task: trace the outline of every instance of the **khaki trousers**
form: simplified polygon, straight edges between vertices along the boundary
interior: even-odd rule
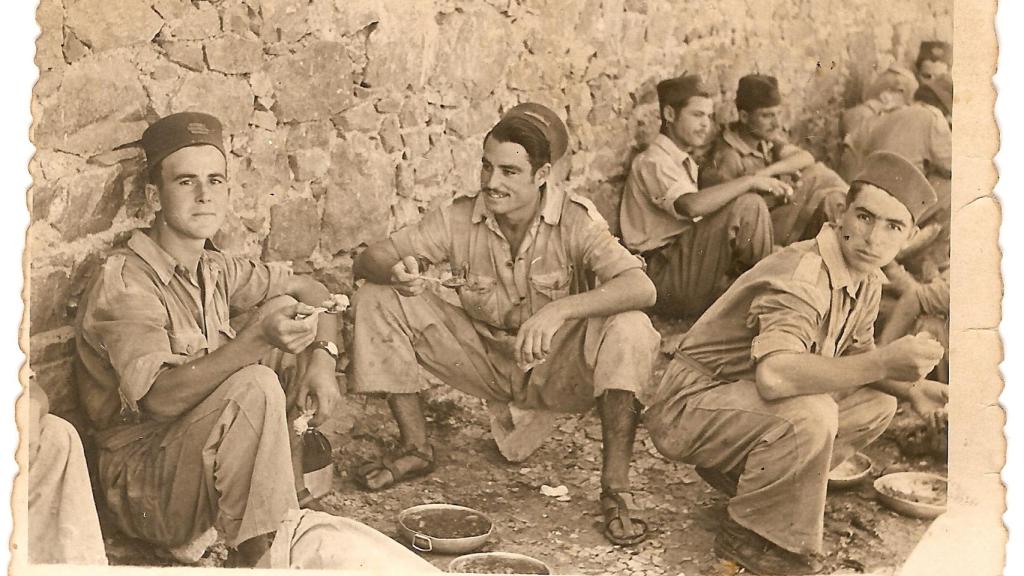
[[[648,275],[656,286],[658,296],[654,311],[667,316],[697,318],[720,296],[737,277],[772,252],[773,223],[767,205],[762,197],[752,193],[739,196],[724,207],[696,222],[666,247],[646,253]]]
[[[30,563],[55,563],[107,565],[107,560],[81,440],[72,425],[56,416],[47,414],[42,417],[38,452],[29,456],[28,513],[28,555]]]
[[[187,543],[214,525],[231,547],[255,536],[275,532],[288,511],[297,507],[285,413],[285,396],[276,373],[266,366],[254,365],[243,368],[228,378],[206,400],[172,423],[139,423],[137,440],[126,443],[101,445],[99,453],[99,476],[108,506],[125,533],[169,548]]]
[[[641,399],[649,388],[654,359],[660,339],[646,315],[635,310],[608,317],[569,321],[554,335],[551,351],[546,361],[526,373],[515,364],[513,353],[515,336],[493,328],[468,316],[464,310],[428,291],[416,297],[402,297],[391,287],[366,283],[357,292],[353,304],[355,316],[352,369],[349,390],[360,393],[416,393],[426,386],[417,369],[423,367],[446,384],[466,393],[489,401],[512,404],[522,408],[564,412],[582,412],[593,406],[596,398],[609,389],[628,390]]]
[[[848,393],[797,396],[773,401],[763,400],[752,381],[743,380],[717,386],[689,397],[681,402],[672,400],[651,407],[645,415],[645,423],[657,448],[668,458],[719,471],[739,479],[736,496],[729,501],[728,512],[733,520],[783,548],[799,554],[820,553],[822,544],[824,509],[829,471],[880,436],[896,413],[896,398],[864,386]]]

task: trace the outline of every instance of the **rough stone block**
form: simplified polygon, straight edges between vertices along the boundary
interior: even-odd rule
[[[189,111],[203,111],[219,118],[227,132],[240,132],[247,127],[253,112],[254,96],[248,82],[243,78],[224,76],[214,73],[189,75],[171,101],[172,112]]]
[[[206,67],[202,43],[198,41],[169,41],[161,43],[161,47],[169,60],[194,71],[203,71]]]
[[[252,72],[261,66],[263,57],[262,43],[254,39],[247,39],[232,35],[209,40],[205,44],[206,59],[211,69],[229,74],[244,74]]]
[[[403,9],[384,12],[367,40],[367,53],[368,61],[364,81],[371,87],[394,91],[403,91],[410,87],[414,90],[421,89],[433,69],[438,48],[434,9],[431,2],[409,2],[404,4]],[[363,6],[380,3],[361,0],[357,4]]]
[[[188,6],[180,16],[167,22],[166,28],[161,35],[169,39],[180,40],[202,40],[217,35],[221,30],[220,14],[212,4],[203,2],[193,6]]]
[[[283,260],[303,260],[310,256],[318,244],[318,223],[319,217],[315,200],[306,198],[296,198],[276,205],[271,208],[271,229],[267,241],[265,258],[272,261]]]
[[[266,66],[266,71],[271,80],[277,101],[275,111],[280,119],[287,122],[294,121],[325,120],[346,109],[354,103],[353,89],[355,71],[342,43],[315,42],[294,54],[275,58]]]
[[[329,151],[321,148],[312,148],[310,149],[296,150],[289,155],[289,162],[293,176],[298,181],[309,181],[317,179],[326,174],[331,162],[331,157]]]
[[[60,269],[41,269],[33,264],[29,271],[30,288],[29,293],[31,307],[30,314],[30,336],[58,328],[68,322],[66,307],[70,290],[70,271]]]
[[[321,247],[328,255],[353,249],[360,244],[378,240],[387,233],[391,204],[395,189],[395,167],[388,155],[367,138],[358,133],[352,133],[336,144],[328,177],[332,185],[327,189],[323,222],[321,228]]]
[[[397,116],[393,114],[389,114],[383,117],[379,134],[380,139],[385,151],[390,153],[398,151],[403,147],[403,143],[400,126]]]
[[[114,2],[107,0],[79,0],[67,8],[67,26],[81,40],[97,52],[136,44],[149,42],[161,29],[164,22],[151,7],[149,0],[121,0]]]
[[[296,42],[311,31],[308,19],[308,0],[275,0],[271,2],[262,2],[260,6],[263,18],[263,23],[261,35],[264,40],[270,42]]]
[[[64,34],[64,12],[61,0],[41,0],[36,12],[36,19],[39,25],[40,33],[36,40],[36,47],[35,62],[41,71],[45,71],[63,67],[65,63],[63,54]]]
[[[367,101],[353,107],[334,117],[333,121],[339,130],[344,132],[353,131],[359,131],[367,133],[376,133],[380,128],[382,121],[382,116],[376,109],[373,102]]]
[[[479,9],[471,11],[458,12],[445,16],[440,25],[440,37],[437,63],[429,84],[445,93],[468,97],[472,101],[481,100],[493,92],[503,76],[510,54],[508,23],[498,14],[491,9]]]
[[[61,180],[56,183],[58,189],[48,215],[48,219],[55,229],[61,233],[61,238],[67,242],[108,229],[124,202],[124,184],[123,171],[120,165],[108,167],[92,167],[80,173]]]

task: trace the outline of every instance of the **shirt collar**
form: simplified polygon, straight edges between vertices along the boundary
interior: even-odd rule
[[[863,281],[854,283],[851,273],[842,254],[838,236],[838,230],[830,224],[824,224],[816,239],[820,255],[824,262],[829,275],[830,282],[833,289],[845,288],[851,297],[856,297],[859,288]],[[884,273],[879,268],[864,279],[874,277],[877,281],[884,282],[885,278]]]
[[[663,152],[675,163],[683,166],[687,171],[693,181],[697,182],[697,167],[696,163],[690,155],[685,151],[679,148],[669,137],[662,133],[659,133],[650,146],[658,148]]]
[[[565,192],[560,187],[556,186],[549,182],[545,186],[545,188],[542,194],[540,217],[543,221],[551,225],[558,225],[560,219]],[[486,205],[484,194],[478,191],[475,195],[476,197],[472,218],[473,223],[479,223],[485,219],[493,219],[493,215]]]
[[[134,252],[156,272],[162,283],[166,285],[173,278],[176,268],[180,265],[177,260],[160,247],[144,230],[139,229],[134,231],[127,244],[128,248]],[[219,251],[211,239],[207,239],[204,249],[204,253],[201,257],[200,263],[211,262],[207,257],[207,251]]]
[[[740,128],[738,122],[734,122],[723,130],[722,136],[724,141],[742,155],[759,157],[767,160],[765,153],[761,150],[750,146],[742,137],[739,132]]]

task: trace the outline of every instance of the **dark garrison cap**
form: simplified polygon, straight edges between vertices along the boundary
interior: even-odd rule
[[[778,80],[773,76],[757,74],[752,74],[740,78],[737,89],[736,100],[736,105],[739,110],[751,111],[756,109],[773,107],[780,105],[782,101],[778,86]]]
[[[937,61],[952,64],[952,46],[945,41],[932,41],[922,41],[920,45],[919,52],[916,62],[916,66],[920,66],[924,61]]]
[[[209,145],[215,147],[226,157],[223,143],[222,126],[218,119],[208,114],[196,112],[182,112],[169,115],[160,119],[145,130],[140,141],[132,144],[140,144],[145,153],[148,166],[152,168],[160,163],[164,158],[182,148],[198,145]]]
[[[934,190],[920,170],[900,155],[891,152],[881,151],[872,154],[867,158],[861,172],[854,178],[853,182],[864,182],[875,186],[884,190],[904,204],[910,212],[916,223],[925,211],[937,202]]]
[[[532,124],[543,133],[548,142],[551,155],[550,162],[554,163],[564,155],[568,148],[568,133],[564,124],[557,114],[549,108],[538,103],[529,102],[519,104],[512,108],[503,116],[502,120],[518,117]]]
[[[681,106],[694,96],[701,96],[708,97],[709,93],[698,75],[694,74],[684,74],[677,77],[664,80],[658,83],[656,87],[660,110],[666,106],[670,106],[675,109]]]

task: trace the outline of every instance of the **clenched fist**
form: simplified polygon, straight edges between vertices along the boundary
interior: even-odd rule
[[[915,382],[922,379],[934,368],[944,355],[944,349],[941,343],[924,333],[918,335],[902,337],[879,349],[882,354],[883,364],[887,379],[905,382]]]

